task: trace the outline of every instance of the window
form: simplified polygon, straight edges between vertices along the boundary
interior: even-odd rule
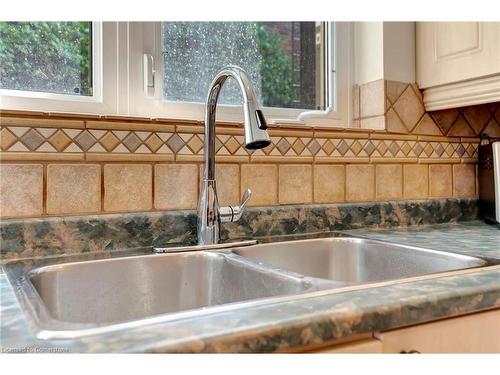
[[[321,109],[325,107],[322,81],[316,76],[324,73],[316,70],[324,69],[320,61],[322,54],[321,23],[309,22],[166,22],[162,24],[164,76],[164,85],[163,96],[167,101],[204,102],[210,82],[219,70],[229,64],[237,65],[246,70],[254,84],[263,106],[268,107],[310,109]],[[221,93],[220,104],[241,104],[241,95],[235,83],[230,80]]]
[[[210,82],[222,67],[229,64],[239,65],[248,72],[255,86],[269,122],[309,124],[320,126],[349,126],[351,81],[351,27],[349,23],[315,22],[83,22],[0,22],[0,91],[2,108],[54,112],[65,112],[203,120],[205,100]],[[220,121],[242,121],[241,95],[234,82],[230,79],[222,91],[217,117]]]
[[[92,96],[92,22],[0,22],[0,88],[2,89],[75,95]]]

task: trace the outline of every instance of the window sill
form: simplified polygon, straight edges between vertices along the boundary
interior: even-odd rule
[[[118,122],[141,123],[145,125],[153,123],[172,125],[202,126],[204,122],[196,119],[185,119],[161,117],[153,117],[117,115],[105,115],[84,113],[68,112],[51,112],[22,110],[4,109],[0,109],[0,121],[3,116],[27,118],[52,119],[71,119],[94,120]],[[371,132],[374,130],[340,126],[341,121],[332,119],[326,119],[321,121],[328,121],[328,124],[316,123],[312,121],[309,123],[297,120],[285,119],[277,119],[269,123],[270,129],[290,128],[304,130],[325,130],[353,132]],[[242,121],[230,121],[225,120],[216,122],[218,126],[241,126]]]

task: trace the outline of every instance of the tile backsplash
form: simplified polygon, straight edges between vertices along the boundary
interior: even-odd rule
[[[384,129],[391,133],[457,137],[475,137],[484,132],[494,138],[500,138],[500,111],[499,102],[430,112],[425,111],[422,95],[416,84],[412,84],[382,79],[354,87],[354,111],[355,125],[360,128],[377,129]]]
[[[249,204],[255,206],[419,199],[443,197],[475,197],[477,193],[476,174],[478,135],[482,130],[496,137],[500,132],[500,103],[428,113],[422,110],[421,98],[413,85],[377,81],[369,87],[359,88],[358,104],[363,103],[369,106],[358,112],[360,127],[368,120],[382,123],[388,129],[338,128],[283,126],[270,128],[272,145],[263,150],[249,151],[244,148],[243,128],[234,124],[218,124],[216,141],[218,190],[221,204],[236,204],[245,188],[251,188],[254,194]],[[2,111],[0,119],[0,179],[1,185],[0,206],[2,218],[10,218],[162,210],[196,209],[203,159],[203,123],[194,121],[95,116]],[[396,116],[399,123],[393,127],[391,116]],[[382,104],[376,102],[381,94],[385,97]]]

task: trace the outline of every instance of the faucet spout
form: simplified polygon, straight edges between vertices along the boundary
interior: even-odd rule
[[[266,147],[271,143],[267,130],[267,124],[259,103],[253,86],[245,71],[238,66],[227,66],[218,73],[211,83],[206,102],[205,121],[204,156],[204,171],[198,207],[198,243],[203,244],[214,244],[219,242],[220,236],[219,229],[221,221],[233,221],[241,215],[243,208],[239,206],[219,208],[217,195],[215,175],[215,123],[217,104],[220,92],[228,77],[232,77],[237,83],[243,95],[244,126],[245,132],[245,148],[250,149],[258,149]],[[234,212],[235,208],[240,215],[226,214],[230,212]]]

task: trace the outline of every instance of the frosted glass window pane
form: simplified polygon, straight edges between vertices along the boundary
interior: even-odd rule
[[[0,22],[0,88],[5,89],[43,92],[74,95],[92,96],[92,71],[91,22]]]
[[[263,106],[274,107],[310,109],[323,109],[325,104],[320,101],[323,96],[319,94],[320,87],[316,87],[317,61],[316,30],[317,26],[315,22],[164,22],[162,26],[164,66],[164,98],[170,101],[193,102],[204,102],[210,82],[219,70],[229,64],[240,66],[248,72]],[[242,99],[235,82],[228,81],[221,94],[220,102],[226,104],[240,104]]]

